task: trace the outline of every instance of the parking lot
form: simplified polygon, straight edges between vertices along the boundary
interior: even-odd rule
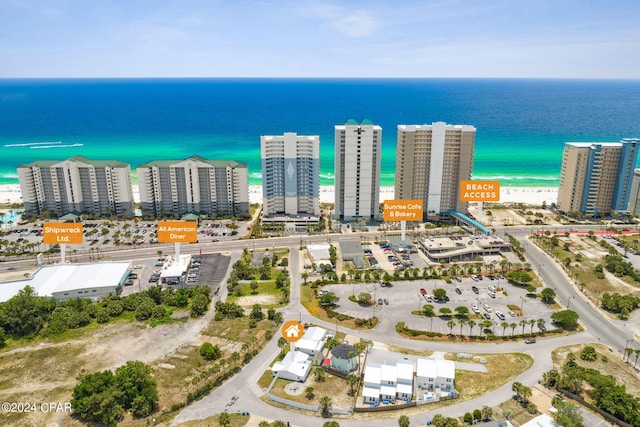
[[[217,253],[198,255],[192,258],[197,262],[192,262],[192,266],[189,268],[185,282],[177,285],[170,285],[174,287],[180,287],[201,285],[211,285],[213,293],[216,293],[225,277],[230,263],[230,256]],[[136,275],[131,284],[123,288],[123,295],[126,295],[148,289],[148,288],[159,284],[159,274],[162,268],[161,262],[154,260],[139,261],[134,262],[132,273]],[[162,284],[163,288],[168,285]]]
[[[518,325],[513,332],[519,334],[523,332],[519,323],[521,319],[534,320],[543,319],[548,328],[551,324],[551,314],[554,312],[538,299],[527,297],[525,289],[513,286],[503,279],[488,280],[487,276],[477,282],[467,277],[448,284],[442,280],[395,281],[392,287],[383,287],[379,283],[357,284],[341,284],[324,286],[323,290],[334,292],[340,299],[336,311],[358,318],[369,318],[376,314],[384,328],[394,327],[396,323],[402,321],[411,329],[449,333],[447,322],[452,318],[427,317],[410,314],[413,311],[422,310],[426,303],[432,305],[436,314],[445,306],[455,315],[455,308],[461,306],[468,308],[470,318],[478,323],[482,320],[490,320],[495,323],[495,335],[502,335],[501,322],[514,323]],[[367,307],[348,300],[351,295],[357,295],[362,292],[367,292],[374,298],[375,304]],[[420,289],[424,289],[427,295],[432,296],[435,288],[445,289],[449,301],[429,302],[427,297],[422,295]],[[508,309],[509,304],[522,307],[522,315],[516,310]],[[491,286],[496,288],[495,297],[489,296]],[[452,332],[459,334],[461,326],[457,325]],[[498,311],[504,314],[504,321],[496,316]],[[463,334],[468,335],[469,327],[464,325]],[[531,325],[526,325],[525,332],[531,332]],[[513,333],[510,327],[504,332],[508,335]],[[474,314],[473,305],[478,306],[478,313]],[[474,329],[474,334],[480,333],[477,325]],[[532,331],[537,332],[539,327],[535,324]],[[478,289],[477,295],[472,289],[473,285]],[[490,308],[490,312],[484,309],[485,304]],[[459,288],[459,295],[454,289]],[[484,318],[485,313],[490,319]]]

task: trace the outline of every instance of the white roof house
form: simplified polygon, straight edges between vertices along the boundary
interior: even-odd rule
[[[271,368],[273,376],[277,375],[281,378],[295,381],[304,382],[309,374],[312,366],[312,360],[310,359],[308,354],[297,351],[290,351],[285,356],[281,362],[276,362]]]
[[[327,330],[320,327],[314,326],[306,329],[304,334],[301,339],[292,343],[292,349],[314,356],[323,351],[327,336]]]
[[[542,414],[521,425],[521,427],[558,427],[558,425],[550,415],[546,414]]]
[[[7,301],[27,286],[33,287],[38,296],[52,297],[60,301],[77,298],[85,298],[96,300],[112,294],[118,295],[131,270],[131,262],[102,262],[100,263],[76,264],[62,264],[46,266],[39,269],[29,278],[22,280],[0,283],[0,302]]]
[[[425,359],[421,358],[417,360],[416,376],[417,386],[423,389],[430,390],[438,388],[448,391],[453,391],[455,375],[455,363],[452,361],[440,359]]]
[[[380,381],[381,385],[395,385],[397,381],[397,365],[383,364],[381,368],[381,372]]]
[[[405,400],[412,399],[413,395],[413,387],[414,365],[412,362],[404,361],[400,361],[396,364],[397,368],[397,374],[396,395],[398,399]]]
[[[372,363],[365,366],[364,375],[364,380],[363,395],[365,403],[377,403],[380,397],[381,379],[381,364]]]

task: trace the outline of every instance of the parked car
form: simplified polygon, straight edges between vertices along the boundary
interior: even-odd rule
[[[386,299],[383,300],[385,305],[389,305],[389,303],[388,299],[384,298]]]
[[[512,311],[508,311],[508,312],[507,314],[511,317],[515,317],[515,313]]]
[[[459,295],[461,295],[462,291],[458,288],[455,288],[455,292]]]
[[[378,305],[383,305],[383,300],[382,299],[378,299]]]
[[[527,344],[529,344],[536,343],[536,339],[534,338],[528,338],[523,341]]]
[[[492,313],[492,311],[491,307],[487,304],[483,304],[483,306],[484,310],[490,313],[491,311]]]
[[[427,295],[427,291],[423,288],[420,288],[420,291],[423,296]]]
[[[496,311],[496,313],[495,313],[497,317],[501,320],[505,320],[505,315],[500,311]]]
[[[472,308],[472,309],[474,312],[474,313],[478,314],[480,311],[477,305],[473,305]]]
[[[489,291],[488,294],[491,298],[496,298],[496,293],[494,292]]]
[[[472,290],[475,294],[479,294],[479,290],[476,286],[472,286]]]

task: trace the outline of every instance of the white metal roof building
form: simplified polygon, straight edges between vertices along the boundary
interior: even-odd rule
[[[279,378],[295,381],[304,382],[309,375],[312,365],[312,361],[308,354],[298,351],[290,351],[285,356],[282,361],[274,363],[271,369],[274,376],[278,375]]]
[[[77,298],[86,298],[97,300],[111,294],[119,294],[131,271],[131,262],[104,262],[102,263],[78,264],[64,264],[45,266],[39,269],[29,278],[22,280],[0,283],[0,302],[7,301],[27,286],[33,287],[38,296],[52,297],[59,301]]]
[[[320,327],[314,326],[306,329],[302,338],[292,343],[293,344],[292,349],[303,352],[310,355],[315,356],[323,350],[326,340],[327,334],[327,330]]]

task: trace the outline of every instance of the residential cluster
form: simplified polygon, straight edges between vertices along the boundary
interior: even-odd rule
[[[470,125],[452,125],[440,121],[427,125],[397,125],[395,199],[423,200],[424,220],[466,220],[468,204],[460,200],[460,181],[471,179],[474,155],[476,128]],[[151,217],[180,217],[188,213],[212,216],[249,217],[248,165],[234,160],[214,160],[194,156],[181,160],[155,160],[136,167],[140,193],[141,215]],[[26,215],[88,213],[97,216],[113,215],[127,217],[135,216],[130,165],[116,160],[93,160],[78,156],[61,161],[39,161],[19,166],[18,173]],[[617,142],[566,142],[563,155],[557,209],[567,213],[578,213],[587,217],[599,217],[620,214],[640,215],[640,171],[635,170],[640,138],[627,138]],[[287,132],[282,135],[260,136],[262,176],[263,218],[267,221],[317,221],[320,215],[320,137]],[[379,220],[381,160],[382,152],[382,128],[368,120],[358,123],[350,118],[345,124],[335,126],[334,147],[335,200],[334,217],[342,221]]]

